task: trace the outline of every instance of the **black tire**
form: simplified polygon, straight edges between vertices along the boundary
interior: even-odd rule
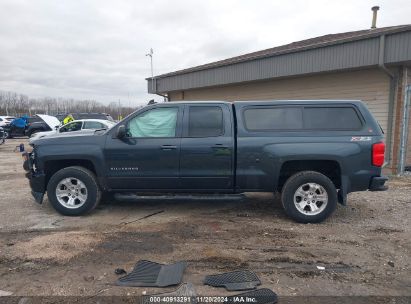
[[[49,201],[56,211],[64,215],[73,216],[77,216],[85,214],[92,211],[97,206],[100,201],[101,195],[101,191],[97,182],[96,176],[89,170],[83,167],[77,166],[70,167],[64,168],[55,173],[50,179],[47,186],[47,193]],[[87,190],[87,198],[84,203],[80,206],[76,208],[68,208],[59,202],[56,195],[56,189],[60,181],[67,178],[74,178],[80,180],[85,186]]]
[[[317,223],[321,222],[330,216],[335,211],[337,204],[337,191],[332,181],[326,176],[318,172],[312,171],[302,171],[290,177],[286,182],[282,190],[281,200],[286,214],[295,221],[302,223]],[[294,196],[299,188],[307,184],[308,183],[314,183],[323,187],[323,188],[327,194],[328,198],[327,204],[322,208],[324,209],[317,214],[309,214],[303,213],[303,211],[308,213],[312,211],[312,207],[308,206],[306,210],[299,210],[294,202]],[[320,203],[320,210],[322,205],[321,202],[316,203],[316,209]]]

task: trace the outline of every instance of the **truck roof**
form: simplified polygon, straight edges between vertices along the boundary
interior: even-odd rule
[[[313,100],[244,100],[231,102],[227,101],[219,101],[215,100],[211,101],[173,101],[170,103],[177,104],[208,104],[212,103],[223,104],[229,104],[252,105],[270,105],[280,104],[278,105],[285,104],[323,104],[321,103],[328,104],[340,104],[344,103],[355,104],[363,104],[363,102],[359,100],[355,100],[319,99]],[[164,103],[167,104],[169,103]]]
[[[232,104],[232,102],[226,101],[211,100],[209,101],[206,100],[202,101],[197,101],[199,100],[193,101],[186,100],[182,101],[175,101],[160,103],[156,103],[152,105],[171,104],[203,104],[207,103],[207,104],[211,103],[222,104]]]
[[[351,100],[323,99],[312,99],[310,100],[247,100],[237,101],[234,103],[253,103],[251,104],[260,103],[271,103],[280,104],[287,103],[298,104],[302,103],[306,104],[329,103],[361,103],[361,101],[359,100]]]

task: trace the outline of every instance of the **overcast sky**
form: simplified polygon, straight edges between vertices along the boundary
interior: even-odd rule
[[[378,1],[358,0],[329,1],[223,0],[124,1],[120,0],[103,1],[99,0],[0,0],[0,90],[8,90],[26,94],[33,97],[51,96],[69,97],[81,99],[95,99],[106,103],[120,100],[126,104],[135,105],[145,103],[155,95],[147,94],[145,78],[151,76],[149,58],[144,55],[153,47],[154,51],[154,74],[157,75],[242,54],[321,35],[370,28],[372,13],[370,9],[373,5],[380,5],[377,27],[411,23],[411,0]]]

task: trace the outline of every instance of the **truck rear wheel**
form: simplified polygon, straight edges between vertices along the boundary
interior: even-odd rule
[[[322,221],[329,217],[333,213],[336,208],[337,202],[337,192],[334,184],[328,177],[318,172],[312,171],[302,171],[290,177],[286,182],[282,190],[282,203],[286,214],[294,220],[301,223],[317,223]]]
[[[101,191],[99,187],[94,173],[84,167],[76,166],[71,166],[57,171],[51,178],[47,186],[47,193],[49,201],[56,210],[63,215],[76,216],[85,214],[93,210],[99,203],[101,195]]]

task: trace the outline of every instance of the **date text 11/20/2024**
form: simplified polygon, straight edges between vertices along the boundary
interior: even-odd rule
[[[181,296],[149,296],[149,303],[194,303],[192,302],[201,303],[257,303],[259,300],[255,297],[241,296],[233,296],[229,297],[219,296],[197,296],[193,297]]]

